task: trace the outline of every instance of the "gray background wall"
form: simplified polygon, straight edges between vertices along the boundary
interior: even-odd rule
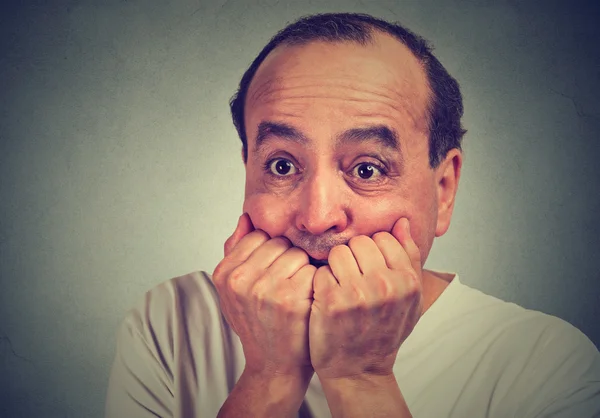
[[[228,113],[227,102],[246,66],[273,33],[302,14],[331,11],[357,11],[399,21],[434,42],[439,58],[462,84],[466,110],[465,164],[453,224],[448,234],[436,242],[427,267],[458,271],[463,282],[501,298],[556,315],[576,325],[600,346],[598,293],[600,236],[598,175],[600,120],[600,16],[590,2],[476,1],[209,1],[68,1],[3,3],[0,23],[0,417],[101,417],[117,327],[126,311],[149,288],[169,278],[197,270],[212,271],[222,256],[222,244],[234,228],[242,206],[244,173],[239,154],[240,146]]]

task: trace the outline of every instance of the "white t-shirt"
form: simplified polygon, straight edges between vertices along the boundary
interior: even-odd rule
[[[454,279],[419,321],[400,348],[394,368],[395,376],[413,417],[520,417],[600,417],[600,354],[591,341],[575,328],[563,320],[502,301],[460,283],[458,275]],[[119,329],[116,354],[110,377],[106,405],[106,418],[179,417],[215,417],[243,371],[245,362],[241,342],[220,313],[218,295],[209,274],[196,272],[169,280],[153,288],[127,315]],[[331,417],[318,377],[315,373],[309,386],[302,409],[304,416]]]

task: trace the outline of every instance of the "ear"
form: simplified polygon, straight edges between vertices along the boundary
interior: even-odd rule
[[[460,177],[463,157],[462,152],[458,149],[451,149],[447,154],[444,160],[435,170],[435,174],[437,194],[437,207],[438,213],[435,237],[439,237],[445,234],[449,227],[454,207],[454,204]]]

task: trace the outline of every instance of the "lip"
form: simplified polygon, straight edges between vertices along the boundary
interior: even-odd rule
[[[310,264],[318,268],[319,267],[326,265],[328,265],[328,260],[326,259],[318,259],[314,258],[309,255],[309,260]]]
[[[302,248],[312,260],[321,261],[325,262],[328,259],[329,251],[318,251],[306,250]]]

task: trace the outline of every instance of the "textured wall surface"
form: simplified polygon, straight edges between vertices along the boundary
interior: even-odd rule
[[[0,6],[0,412],[0,417],[101,417],[117,327],[128,308],[156,283],[195,270],[212,271],[222,256],[222,243],[230,235],[241,212],[244,178],[239,145],[226,105],[247,65],[274,32],[303,14],[331,11],[365,12],[401,22],[433,42],[440,59],[461,83],[465,99],[465,162],[453,223],[448,234],[437,241],[426,266],[458,272],[465,283],[506,300],[561,317],[575,325],[600,346],[598,287],[600,264],[600,199],[598,162],[600,158],[600,16],[590,1],[368,1],[219,0],[166,2],[65,0],[10,2]]]

